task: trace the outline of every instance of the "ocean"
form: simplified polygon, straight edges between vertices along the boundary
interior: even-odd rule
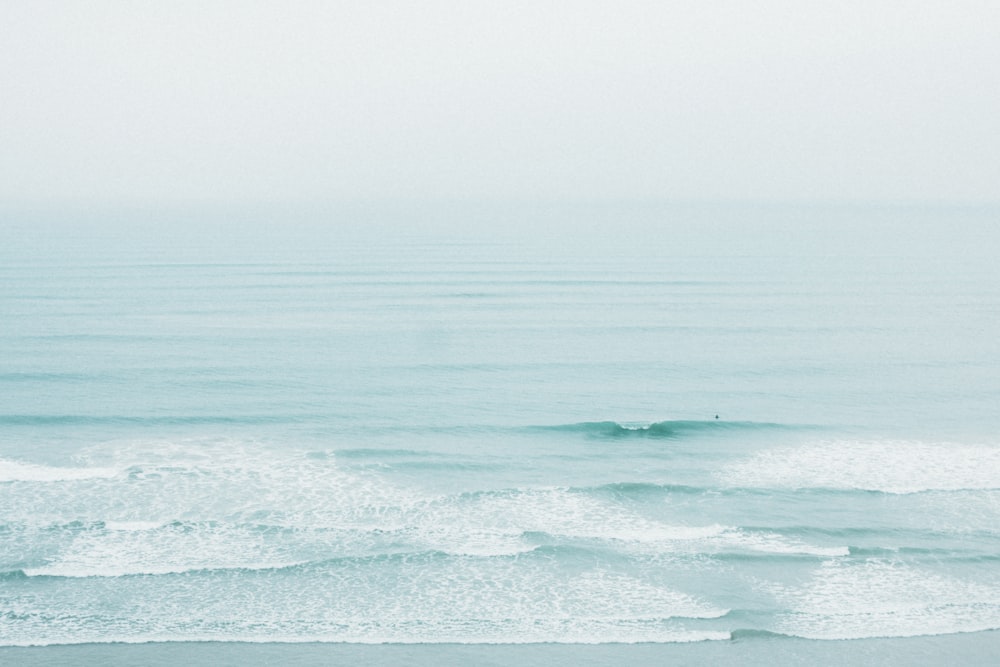
[[[246,662],[521,663],[646,661],[837,662],[838,656],[900,664],[958,656],[968,663],[997,661],[1000,637],[1000,211],[990,207],[614,203],[399,203],[317,207],[7,208],[0,216],[0,661],[29,664],[106,664],[109,660],[217,662],[222,650]]]

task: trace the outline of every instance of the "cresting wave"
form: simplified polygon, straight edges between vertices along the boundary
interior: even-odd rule
[[[203,573],[267,571],[285,575],[335,566],[361,567],[387,560],[402,562],[462,558],[503,559],[532,557],[555,560],[592,560],[613,557],[626,563],[629,559],[648,557],[698,558],[707,562],[756,559],[765,562],[788,558],[842,557],[851,553],[847,547],[820,547],[782,537],[772,533],[750,533],[730,527],[703,527],[663,529],[659,534],[618,539],[565,537],[539,531],[526,531],[519,535],[451,535],[445,543],[433,528],[423,543],[440,547],[421,551],[405,550],[417,546],[410,531],[398,531],[393,535],[358,533],[334,544],[333,535],[300,535],[269,548],[242,527],[184,533],[168,529],[159,534],[138,538],[78,535],[66,552],[48,562],[0,573],[2,577],[18,573],[28,577],[107,578]],[[181,553],[179,549],[200,548],[201,552]],[[266,528],[255,537],[272,532]]]
[[[640,437],[674,439],[697,435],[728,434],[785,430],[804,430],[809,426],[761,422],[714,420],[669,420],[654,422],[620,422],[611,420],[521,427],[488,427],[480,425],[434,425],[418,427],[389,427],[372,425],[369,430],[373,433],[414,431],[449,432],[493,430],[500,431],[513,430],[536,434],[540,432],[578,434],[596,438]],[[300,413],[278,414],[277,413],[232,415],[206,414],[142,415],[45,414],[0,414],[0,424],[10,426],[48,427],[67,426],[187,426],[295,424],[323,420],[327,415]]]
[[[120,577],[115,580],[116,597],[128,603],[111,616],[97,592],[108,586],[99,580],[52,577],[30,597],[14,600],[14,607],[6,616],[4,643],[73,643],[108,640],[108,634],[141,638],[252,640],[258,638],[296,637],[298,641],[501,643],[679,641],[729,637],[726,631],[704,626],[723,617],[730,611],[668,584],[604,567],[581,567],[570,560],[561,564],[548,553],[527,559],[459,557],[431,552],[420,554],[390,554],[359,559],[342,559],[278,570],[201,571],[175,575]],[[56,604],[60,609],[59,622],[54,624],[45,610]],[[113,633],[108,632],[107,622],[112,621]]]
[[[119,469],[108,467],[58,467],[0,459],[0,483],[7,482],[52,482],[114,477],[119,473]]]
[[[673,525],[645,518],[624,508],[564,490],[554,489],[439,497],[404,507],[346,507],[327,516],[306,514],[298,520],[287,512],[252,509],[223,521],[101,521],[51,526],[7,524],[8,542],[34,543],[41,553],[17,567],[27,575],[84,578],[166,574],[201,571],[301,569],[340,563],[369,564],[385,558],[408,560],[445,557],[495,559],[533,556],[557,561],[594,560],[611,557],[624,563],[636,558],[660,557],[725,559],[734,556],[769,558],[786,556],[827,557],[847,555],[847,546],[822,546],[769,530],[748,530],[724,525]],[[177,507],[182,515],[191,510]]]
[[[561,433],[580,434],[594,438],[653,438],[676,439],[688,436],[778,430],[787,430],[806,427],[763,422],[712,420],[670,420],[650,423],[635,423],[611,421],[585,422],[571,424],[531,427],[536,430]]]
[[[954,528],[808,525],[812,514],[798,514],[786,528],[740,512],[744,504],[810,500],[814,507],[825,505],[827,491],[819,487],[772,493],[756,488],[630,481],[560,486],[493,486],[472,474],[464,491],[421,486],[422,479],[363,463],[451,456],[408,449],[291,450],[242,441],[111,442],[80,453],[75,469],[8,461],[14,483],[0,486],[3,544],[0,644],[166,640],[302,641],[507,643],[564,642],[665,642],[745,638],[755,631],[821,639],[969,631],[999,627],[1000,582],[978,581],[971,575],[994,564],[982,557],[995,535],[986,529],[960,535],[981,541],[965,550],[922,547],[956,538]],[[723,463],[719,474],[759,474],[779,457],[774,447],[747,454],[741,446]],[[864,508],[892,501],[941,508],[937,496],[898,499],[842,489],[839,498]],[[778,601],[776,612],[756,616],[724,602],[755,593]],[[963,512],[975,507],[984,526],[996,517],[991,492],[975,506],[962,500]],[[886,581],[892,592],[855,605],[849,596],[855,588],[879,589]],[[110,585],[123,605],[110,615],[96,604]],[[885,445],[868,456],[876,462],[907,451]],[[799,444],[802,460],[824,453],[823,444]],[[942,473],[969,475],[970,466],[960,460]],[[971,460],[989,462],[988,448],[969,449]],[[944,575],[934,569],[944,564],[959,573]],[[881,601],[871,625],[863,618]],[[775,572],[791,572],[787,580],[771,580]]]

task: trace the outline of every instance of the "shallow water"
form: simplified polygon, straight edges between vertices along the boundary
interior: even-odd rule
[[[813,642],[833,658],[840,640],[929,637],[1000,629],[1000,444],[996,408],[1000,394],[1000,272],[994,260],[996,211],[966,209],[622,206],[618,207],[523,207],[240,213],[5,212],[0,269],[0,646],[210,640],[215,641],[507,644],[538,643]]]

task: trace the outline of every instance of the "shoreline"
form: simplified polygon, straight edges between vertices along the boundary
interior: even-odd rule
[[[911,637],[844,640],[815,640],[776,636],[742,637],[730,640],[681,643],[601,644],[386,644],[229,642],[225,641],[122,643],[100,643],[0,648],[0,663],[30,666],[141,664],[152,666],[182,664],[243,667],[247,665],[405,665],[424,664],[442,667],[465,665],[498,665],[517,664],[522,667],[562,664],[590,665],[631,664],[641,665],[682,664],[707,664],[736,661],[745,665],[802,664],[808,662],[832,664],[836,662],[908,664],[990,664],[1000,653],[1000,629],[980,632]]]

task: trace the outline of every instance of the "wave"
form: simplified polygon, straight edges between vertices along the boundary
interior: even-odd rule
[[[577,487],[570,487],[570,492],[608,494],[618,497],[637,498],[674,494],[685,495],[703,494],[714,490],[707,487],[672,484],[662,484],[643,482],[617,482],[597,486]]]
[[[250,563],[244,562],[227,564],[219,563],[160,564],[142,563],[128,567],[115,565],[104,560],[93,563],[66,563],[55,561],[45,565],[20,567],[0,573],[0,579],[52,578],[57,579],[116,579],[140,577],[180,575],[236,576],[257,573],[273,576],[277,575],[294,576],[340,568],[360,568],[377,566],[426,565],[438,562],[480,561],[513,562],[530,552],[547,563],[555,559],[566,561],[591,559],[596,553],[594,549],[576,545],[537,544],[522,552],[489,554],[456,553],[450,550],[436,549],[333,556],[308,560]],[[526,533],[526,537],[537,539],[551,537],[543,533]]]
[[[0,414],[0,425],[13,426],[68,426],[107,425],[136,425],[159,426],[182,425],[251,425],[295,423],[324,418],[317,415],[296,414],[236,415],[172,415],[150,416],[123,415],[35,414]]]
[[[547,425],[531,427],[533,430],[584,435],[592,438],[607,439],[630,438],[650,438],[677,439],[694,435],[768,431],[801,428],[792,425],[763,422],[712,420],[670,420],[643,424],[635,424],[612,421],[584,422],[559,425]]]
[[[436,520],[432,525],[412,525],[393,530],[372,529],[332,534],[258,526],[232,526],[173,524],[154,526],[150,523],[96,524],[91,531],[73,530],[74,543],[54,558],[22,567],[24,574],[31,577],[100,578],[206,573],[268,571],[273,574],[300,575],[321,570],[346,567],[364,569],[394,563],[398,566],[437,562],[517,563],[524,558],[552,563],[592,563],[595,559],[621,562],[669,555],[673,558],[722,560],[785,560],[789,558],[827,558],[849,555],[846,547],[818,546],[770,532],[751,532],[728,526],[671,526],[660,524],[614,526],[607,528],[568,525],[547,530],[508,531],[501,529],[484,531],[469,525],[451,526]]]
[[[99,375],[89,373],[73,372],[20,371],[22,372],[0,372],[0,382],[55,382],[59,383],[70,382],[93,382]]]
[[[796,636],[757,628],[738,628],[730,631],[730,638],[734,641],[739,641],[765,639],[789,639],[796,638]]]
[[[7,576],[11,578],[51,578],[68,579],[107,578],[115,579],[154,576],[187,575],[228,575],[237,576],[253,573],[270,575],[294,575],[346,567],[353,568],[378,565],[425,564],[453,559],[474,559],[478,557],[465,554],[458,555],[437,549],[356,555],[344,555],[311,559],[274,561],[270,562],[193,563],[175,563],[171,564],[135,563],[132,567],[116,566],[103,558],[91,563],[55,562],[35,567],[23,567],[0,574],[0,578]]]
[[[769,587],[774,599],[786,609],[776,615],[774,631],[811,639],[856,639],[880,637],[905,637],[1000,629],[1000,589],[994,581],[965,579],[921,566],[889,558],[828,560],[814,569],[808,579],[794,585],[773,583]]]
[[[172,644],[229,644],[264,645],[333,644],[345,646],[384,646],[401,647],[427,645],[450,646],[543,646],[556,645],[579,646],[686,644],[709,642],[731,642],[735,645],[754,642],[803,641],[833,642],[839,645],[848,640],[810,638],[758,628],[737,628],[730,630],[678,630],[662,633],[655,637],[635,637],[628,634],[628,628],[623,628],[621,633],[557,638],[514,636],[498,638],[483,638],[450,636],[446,638],[396,636],[389,630],[378,636],[360,633],[352,635],[323,632],[293,634],[288,631],[259,634],[232,632],[209,633],[201,632],[174,633],[168,632],[143,632],[132,635],[102,632],[78,637],[62,636],[46,639],[36,637],[0,640],[0,647],[14,649],[90,645],[149,645],[153,647]],[[922,634],[900,637],[906,639],[923,637],[972,635],[987,637],[998,630],[961,630],[955,632]],[[848,654],[868,657],[881,655],[876,648],[870,647],[865,652]],[[926,649],[931,656],[945,655],[937,646]],[[24,615],[6,615],[11,619]],[[804,651],[800,655],[812,655]],[[983,655],[980,650],[975,655]]]
[[[395,634],[391,628],[384,630],[381,635],[373,635],[360,629],[354,634],[338,633],[328,630],[302,634],[292,634],[288,631],[269,631],[264,634],[249,632],[245,634],[232,632],[210,633],[201,632],[181,633],[142,633],[134,635],[109,635],[106,631],[79,637],[60,637],[49,640],[34,638],[0,640],[0,647],[14,648],[118,644],[162,644],[173,643],[196,644],[202,643],[281,644],[328,644],[378,646],[436,645],[478,646],[579,645],[650,644],[686,644],[710,641],[727,641],[731,639],[731,632],[716,630],[688,630],[670,629],[655,633],[638,634],[629,627],[615,628],[610,621],[599,626],[601,632],[587,631],[593,624],[580,623],[581,627],[572,636],[532,636],[523,631],[504,636],[498,634],[494,636],[472,637],[453,634],[437,637],[428,634],[432,629],[421,623],[421,633]],[[523,630],[538,630],[537,625]]]
[[[115,579],[135,577],[229,573],[243,574],[255,572],[267,572],[276,573],[284,571],[292,571],[307,566],[326,564],[302,561],[282,563],[242,563],[238,565],[202,565],[166,564],[158,566],[146,564],[141,567],[116,567],[106,565],[101,569],[96,569],[56,563],[45,566],[22,568],[11,573],[13,578],[20,578],[17,573],[26,578],[49,578],[72,579],[99,578]]]
[[[1000,468],[1000,446],[946,443],[877,440],[873,441],[824,441],[761,451],[746,459],[728,465],[717,473],[718,480],[725,486],[788,489],[813,489],[871,491],[897,495],[931,492],[984,491],[1000,489],[1000,478],[994,472]]]
[[[251,575],[243,571],[211,572],[211,578],[188,574],[160,578],[132,577],[114,581],[116,597],[127,601],[122,613],[109,618],[106,599],[81,593],[107,591],[107,583],[50,579],[17,600],[16,617],[5,616],[5,640],[27,640],[52,643],[57,637],[79,642],[88,637],[122,633],[134,637],[162,633],[172,639],[191,638],[192,632],[216,640],[267,636],[271,642],[285,634],[320,641],[383,643],[445,642],[466,643],[577,643],[668,642],[704,639],[705,622],[724,618],[731,610],[666,583],[590,563],[586,567],[552,568],[551,558],[503,559],[450,558],[435,551],[343,560],[282,570],[291,577],[265,571]],[[191,613],[190,603],[202,599],[206,589],[212,593],[210,612]],[[712,630],[714,638],[728,638],[728,632]]]
[[[868,546],[848,546],[851,556],[862,558],[886,558],[915,557],[934,560],[934,562],[987,562],[1000,561],[1000,554],[990,553],[971,553],[950,548],[913,547],[908,546],[890,547]]]
[[[408,432],[441,432],[452,433],[494,431],[518,431],[575,434],[599,439],[644,438],[677,439],[702,434],[712,435],[810,428],[806,426],[763,422],[712,420],[668,420],[649,423],[606,421],[520,427],[501,427],[476,424],[444,424],[403,427],[372,424],[363,429],[370,434]],[[13,426],[107,426],[119,425],[150,426],[245,425],[294,424],[313,421],[320,422],[329,419],[329,415],[308,413],[223,415],[219,414],[129,415],[61,414],[36,414],[15,413],[0,415],[0,425]],[[338,452],[349,456],[410,454],[419,455],[427,453],[413,450],[397,450],[374,448],[349,448]]]
[[[119,470],[115,468],[101,467],[81,468],[57,467],[0,459],[0,483],[7,482],[48,482],[71,481],[101,478],[111,478],[119,475]]]
[[[424,450],[419,450],[392,448],[345,448],[324,452],[311,452],[307,455],[311,458],[322,458],[331,457],[355,459],[364,459],[373,457],[382,458],[433,458],[440,455]]]
[[[816,487],[812,488],[788,489],[745,486],[710,486],[644,482],[612,482],[612,483],[590,486],[568,487],[568,491],[588,494],[607,495],[628,499],[637,499],[675,495],[697,495],[710,494],[714,496],[757,496],[775,498],[786,494],[790,496],[801,497],[810,495],[842,497],[849,496],[870,495],[874,496],[885,495],[886,492],[875,490]]]
[[[746,486],[710,486],[644,482],[612,482],[612,483],[590,486],[570,487],[568,491],[592,494],[609,494],[617,497],[637,499],[647,497],[656,497],[674,494],[679,495],[693,495],[710,494],[714,496],[762,496],[773,498],[785,493],[799,497],[806,495],[831,496],[885,495],[881,490],[827,488],[821,487],[797,489],[776,489]]]

